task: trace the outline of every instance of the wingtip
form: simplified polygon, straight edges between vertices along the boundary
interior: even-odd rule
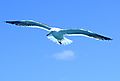
[[[109,40],[107,41],[112,40],[114,39],[111,38],[106,38],[102,40]]]
[[[16,21],[11,21],[7,20],[3,22],[6,22],[4,23],[15,24]]]
[[[8,20],[2,22],[6,23],[10,23],[10,21],[6,21]]]
[[[113,40],[111,37],[109,40]]]
[[[111,37],[110,40],[113,40]]]
[[[7,21],[2,21],[5,23],[7,23]]]
[[[100,35],[97,34],[98,39],[103,40],[114,40],[112,38]]]

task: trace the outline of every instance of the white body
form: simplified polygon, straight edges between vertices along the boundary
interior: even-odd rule
[[[72,40],[70,40],[64,37],[64,34],[62,32],[60,32],[60,30],[64,30],[59,28],[51,28],[50,33],[52,34],[48,36],[47,36],[47,38],[58,44],[61,44],[59,42],[61,42],[63,45],[66,45],[72,43]],[[52,32],[52,33],[51,32]]]

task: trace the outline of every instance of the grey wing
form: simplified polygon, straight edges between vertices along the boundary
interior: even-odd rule
[[[36,22],[32,20],[23,20],[19,21],[15,20],[10,20],[12,21],[5,21],[6,23],[13,24],[20,26],[26,26],[34,28],[41,28],[46,30],[50,30],[51,28],[47,25],[37,22]]]
[[[62,32],[62,33],[69,36],[74,35],[81,35],[90,37],[95,38],[101,40],[113,40],[111,38],[97,34],[90,31],[88,31],[81,29],[70,29],[68,30],[63,30],[59,31]]]

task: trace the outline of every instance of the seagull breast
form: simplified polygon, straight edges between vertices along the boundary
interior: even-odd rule
[[[53,31],[52,34],[57,40],[62,40],[63,38],[63,34],[62,33],[58,31],[57,33],[57,31]]]
[[[63,38],[63,33],[59,31],[63,30],[59,28],[51,28],[51,30],[49,30],[53,33],[51,33],[53,37],[54,36],[57,40],[62,40]]]

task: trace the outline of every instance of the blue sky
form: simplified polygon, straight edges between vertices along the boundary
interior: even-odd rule
[[[120,81],[120,43],[119,45],[120,39],[120,1],[118,0],[1,0],[0,3],[0,60],[0,81]],[[72,44],[65,46],[61,46],[54,43],[48,40],[46,36],[47,32],[43,30],[28,28],[19,28],[16,26],[3,23],[4,20],[33,20],[45,23],[51,26],[63,28],[81,28],[96,32],[106,36],[112,37],[115,40],[109,41],[99,41],[92,39],[84,37],[67,37],[73,40]]]

